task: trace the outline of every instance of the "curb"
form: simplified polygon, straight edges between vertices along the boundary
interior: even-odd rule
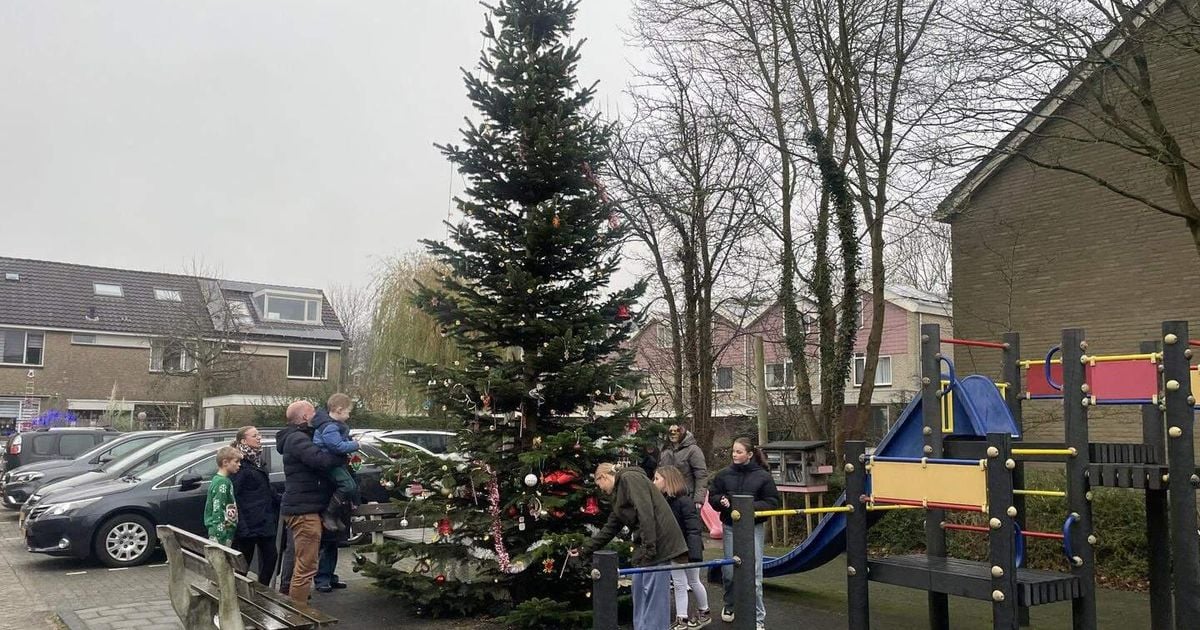
[[[69,630],[88,630],[88,625],[83,622],[73,611],[63,610],[55,611],[54,619]]]

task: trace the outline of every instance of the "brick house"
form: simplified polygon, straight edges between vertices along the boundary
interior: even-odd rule
[[[115,418],[144,419],[130,426],[213,426],[234,420],[255,404],[273,404],[298,395],[328,391],[340,382],[343,333],[337,315],[320,290],[34,260],[0,257],[0,427],[26,422],[51,409],[69,410],[84,424]],[[205,391],[201,391],[202,361],[211,373],[224,370]],[[216,358],[201,359],[197,348],[201,339]]]
[[[1124,150],[1103,143],[1071,142],[1055,138],[1070,133],[1070,126],[1088,118],[1083,110],[1089,99],[1072,74],[1000,143],[999,149],[976,165],[939,206],[940,218],[951,226],[953,276],[952,293],[957,331],[961,337],[995,339],[1008,330],[1021,332],[1023,356],[1037,359],[1059,341],[1062,327],[1084,327],[1092,352],[1105,354],[1136,352],[1140,342],[1158,339],[1162,320],[1185,319],[1200,334],[1200,291],[1194,289],[1200,266],[1190,234],[1183,220],[1158,213],[1078,175],[1036,167],[1013,153],[1021,152],[1055,160],[1109,179],[1156,202],[1172,205],[1162,170]],[[1157,102],[1185,153],[1194,156],[1200,147],[1200,70],[1189,55],[1150,53]],[[1090,411],[1091,439],[1098,441],[1141,441],[1141,428],[1136,409],[1107,407]],[[995,351],[954,348],[961,371],[973,370],[999,377],[1000,360]],[[1043,418],[1044,433],[1036,426],[1030,427],[1033,437],[1061,438],[1061,406],[1050,402],[1029,404],[1027,417]],[[1192,195],[1200,193],[1200,179],[1192,175]],[[1085,82],[1099,79],[1084,75]]]
[[[714,325],[714,345],[719,348],[714,377],[713,418],[754,417],[757,406],[757,388],[754,381],[754,336],[764,338],[765,380],[773,418],[788,415],[788,408],[796,405],[795,378],[785,345],[782,311],[777,304],[760,311],[739,317],[729,314],[719,315]],[[944,298],[905,287],[888,287],[885,293],[885,314],[879,364],[872,398],[873,418],[870,432],[877,436],[885,433],[898,412],[919,390],[920,324],[939,323],[947,337],[952,331],[952,308]],[[665,418],[671,416],[671,402],[667,391],[672,378],[670,325],[661,319],[652,319],[632,339],[638,369],[647,377],[651,416]],[[847,413],[853,413],[857,407],[861,377],[865,364],[866,335],[871,323],[871,296],[864,292],[859,336],[855,343],[855,355],[845,394]],[[810,365],[814,402],[820,404],[815,359]]]

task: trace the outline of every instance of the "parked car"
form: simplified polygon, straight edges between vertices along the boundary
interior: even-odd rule
[[[16,510],[41,487],[91,471],[115,461],[167,436],[179,433],[178,431],[139,431],[125,434],[98,445],[73,459],[47,460],[24,465],[5,473],[0,479],[0,503],[6,508]]]
[[[450,431],[428,430],[387,430],[368,433],[358,439],[366,442],[411,448],[423,451],[428,454],[441,456],[457,452],[456,434]]]
[[[9,437],[5,444],[4,455],[0,463],[5,472],[34,462],[58,459],[72,459],[100,444],[118,437],[121,433],[110,428],[100,427],[55,427],[17,433]]]
[[[157,546],[155,527],[164,523],[204,536],[203,513],[209,483],[217,468],[215,455],[222,443],[214,442],[194,447],[172,459],[164,459],[149,468],[60,491],[48,496],[30,511],[22,526],[28,552],[82,558],[94,557],[109,567],[134,566],[148,561]],[[364,501],[387,500],[387,492],[379,484],[380,467],[369,460],[359,470],[360,488]],[[282,490],[284,479],[281,456],[275,451],[273,436],[263,440],[263,454],[272,484]],[[383,454],[368,445],[363,451],[370,459]]]
[[[143,471],[158,464],[175,458],[187,452],[206,444],[231,442],[236,434],[236,429],[213,429],[188,432],[162,438],[119,460],[99,466],[97,470],[85,472],[72,478],[45,485],[31,496],[21,507],[21,520],[25,519],[33,508],[45,498],[59,492],[89,484],[139,474]],[[275,430],[262,429],[263,436],[273,435]]]

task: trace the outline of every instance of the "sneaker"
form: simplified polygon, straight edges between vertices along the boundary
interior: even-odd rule
[[[730,623],[734,621],[735,615],[733,607],[729,606],[724,606],[721,615],[722,622]]]
[[[670,627],[670,630],[685,630],[690,627],[688,618],[684,617],[677,617]]]
[[[760,622],[756,624],[756,630],[766,630],[766,628],[765,623]]]
[[[689,621],[689,628],[694,629],[705,627],[711,623],[712,619],[711,611],[706,610],[698,612],[696,616],[692,617]]]

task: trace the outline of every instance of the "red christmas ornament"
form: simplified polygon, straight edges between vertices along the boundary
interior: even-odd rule
[[[434,581],[439,585],[443,585],[446,580],[446,576],[440,574],[436,576]]]
[[[630,310],[628,305],[622,304],[617,306],[616,317],[618,321],[624,321],[630,319]]]
[[[544,573],[552,573],[554,569],[555,562],[553,558],[544,560],[542,564]]]
[[[542,483],[553,485],[562,485],[567,484],[580,478],[577,472],[566,470],[558,470],[545,474],[542,479]]]
[[[438,520],[436,530],[439,535],[444,537],[449,536],[452,531],[451,519],[445,518]]]
[[[627,429],[630,434],[636,434],[640,429],[640,422],[638,418],[633,418],[628,422]]]
[[[555,518],[563,518],[566,514],[564,510],[556,509],[551,512],[551,515]]]
[[[518,516],[518,509],[514,506],[510,506],[507,511],[507,513],[510,518],[514,518]]]
[[[589,496],[585,502],[585,506],[580,509],[582,513],[593,516],[600,514],[600,509],[597,498],[593,496]]]

